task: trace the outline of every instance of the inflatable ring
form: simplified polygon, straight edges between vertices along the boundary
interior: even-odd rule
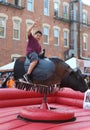
[[[38,108],[23,108],[21,111],[19,116],[24,119],[35,121],[66,121],[70,120],[74,118],[74,112],[66,112],[68,111],[64,112],[66,111],[60,112],[50,110],[46,110]]]

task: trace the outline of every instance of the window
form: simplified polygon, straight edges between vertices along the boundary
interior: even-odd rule
[[[58,28],[54,28],[54,41],[55,45],[59,45],[59,29]]]
[[[86,34],[83,35],[83,40],[84,50],[87,50],[88,39],[88,35]]]
[[[59,16],[59,4],[60,3],[56,2],[54,4],[54,16]]]
[[[69,35],[68,37],[69,33],[68,35],[69,32],[70,31],[65,29],[64,32],[64,46],[67,47],[68,45]]]
[[[33,21],[31,20],[26,20],[26,40],[28,40],[28,36],[27,33],[28,27],[29,29],[31,25],[32,27]],[[32,28],[32,32],[33,34],[33,30]]]
[[[83,23],[86,24],[87,24],[87,11],[85,9],[83,12]]]
[[[7,2],[7,0],[0,0],[0,2]]]
[[[21,0],[15,0],[15,5],[20,6]]]
[[[45,44],[49,44],[49,27],[48,26],[44,26],[44,34],[43,32],[44,38],[44,42]]]
[[[64,18],[68,19],[67,18],[69,17],[69,4],[68,3],[64,3],[63,8]]]
[[[28,1],[27,5],[27,9],[30,11],[34,11],[34,0],[26,0]]]
[[[44,0],[44,15],[47,15],[48,17],[49,13],[49,0]]]
[[[16,19],[16,20],[13,21],[13,39],[18,40],[20,40],[20,21]]]
[[[70,4],[70,10],[69,8],[70,12],[70,19],[73,20],[74,20],[75,15],[74,14],[74,6],[73,2],[71,3]]]
[[[0,38],[5,38],[6,32],[6,18],[4,17],[0,17]]]

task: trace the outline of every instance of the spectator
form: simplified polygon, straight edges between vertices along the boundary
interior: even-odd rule
[[[13,76],[11,76],[9,80],[8,80],[6,84],[8,88],[14,88],[15,86],[15,81]]]
[[[6,88],[6,82],[7,74],[5,73],[1,75],[0,82],[0,88]]]

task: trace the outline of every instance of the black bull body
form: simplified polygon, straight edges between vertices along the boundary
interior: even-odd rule
[[[74,90],[84,92],[87,90],[87,86],[83,77],[80,70],[77,70],[75,71],[67,64],[62,60],[56,57],[51,57],[53,58],[49,58],[39,59],[39,63],[38,64],[35,68],[32,73],[32,79],[33,83],[38,84],[40,84],[45,85],[49,87],[50,85],[59,84],[60,84],[60,87],[65,87],[72,88]],[[30,62],[27,58],[23,57],[21,57],[17,59],[15,63],[14,70],[14,76],[15,80],[17,80],[24,77],[22,76],[26,73],[29,66]]]

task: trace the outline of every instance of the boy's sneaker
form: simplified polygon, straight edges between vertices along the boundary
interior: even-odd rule
[[[30,80],[30,74],[25,73],[27,74],[23,75],[24,78],[26,82],[31,83],[33,82]]]

